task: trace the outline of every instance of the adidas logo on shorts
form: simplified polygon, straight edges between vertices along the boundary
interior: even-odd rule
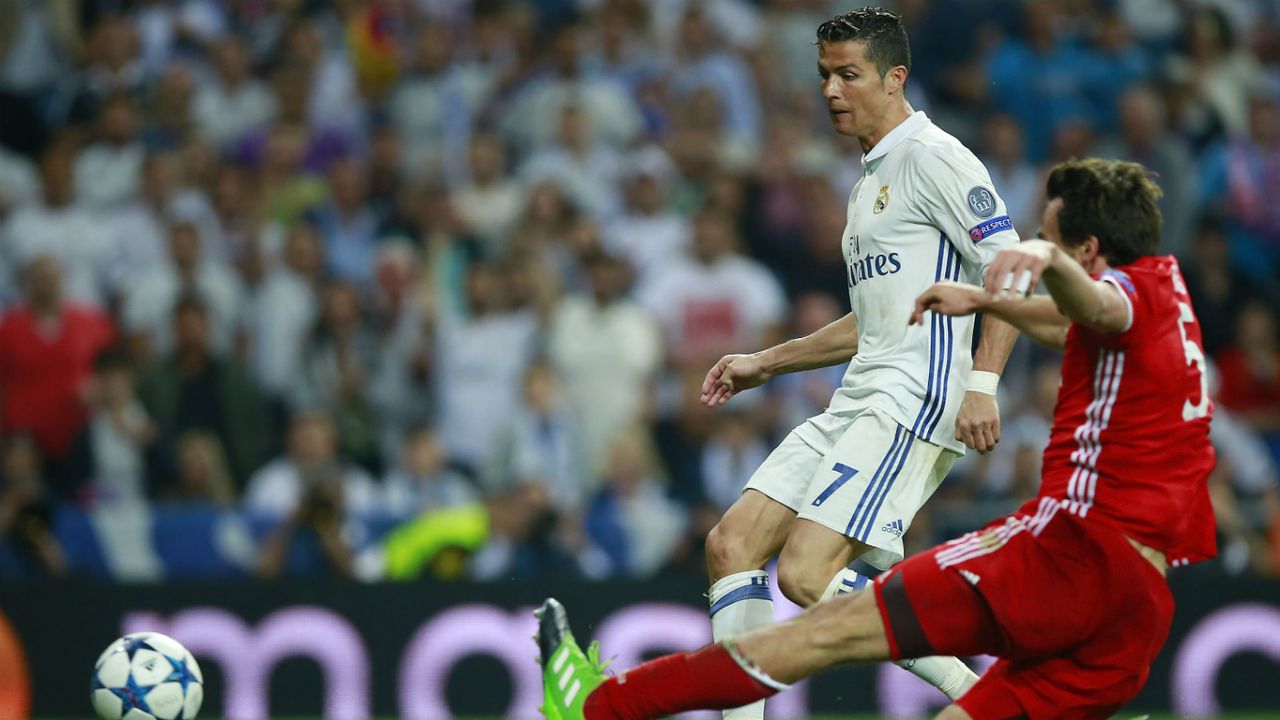
[[[882,532],[891,534],[897,537],[901,537],[905,531],[903,523],[901,519],[898,519],[886,524],[881,528]]]

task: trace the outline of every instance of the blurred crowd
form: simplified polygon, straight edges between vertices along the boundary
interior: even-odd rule
[[[560,572],[600,577],[702,572],[702,539],[773,445],[797,422],[824,409],[843,367],[781,378],[714,411],[699,406],[697,387],[716,358],[810,332],[848,311],[840,244],[847,195],[860,173],[858,145],[830,131],[815,70],[814,28],[845,5],[804,0],[0,0],[0,542],[17,571],[34,576],[78,573],[60,538],[64,515],[142,506],[155,515],[196,504],[269,521],[244,562],[247,574],[335,574],[360,578],[505,577]],[[982,157],[1024,238],[1036,234],[1046,166],[1069,157],[1099,155],[1139,161],[1158,173],[1164,192],[1164,251],[1180,257],[1214,367],[1219,465],[1212,479],[1226,572],[1280,573],[1280,332],[1276,316],[1280,255],[1280,6],[1276,0],[897,0],[915,50],[908,97]],[[914,549],[974,527],[1034,493],[1057,385],[1056,358],[1020,340],[1001,387],[1004,440],[993,454],[965,458],[907,536]],[[387,529],[369,543],[354,540],[371,517]]]

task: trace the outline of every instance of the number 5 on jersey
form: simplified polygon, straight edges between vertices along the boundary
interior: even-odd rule
[[[1182,412],[1183,420],[1188,421],[1205,417],[1209,410],[1209,397],[1208,378],[1206,374],[1206,363],[1203,351],[1197,343],[1188,338],[1186,326],[1197,321],[1188,303],[1178,302],[1180,316],[1178,326],[1180,331],[1186,357],[1187,365],[1194,366],[1199,377],[1200,385],[1200,398],[1198,404],[1194,404],[1190,398],[1185,401]]]

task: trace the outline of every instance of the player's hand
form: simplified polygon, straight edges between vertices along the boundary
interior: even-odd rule
[[[1052,243],[1044,240],[1033,239],[1024,241],[1000,251],[989,266],[984,281],[984,288],[991,296],[1006,299],[1025,297],[1037,287],[1043,273],[1051,264],[1055,247]]]
[[[717,407],[724,404],[734,395],[744,390],[759,386],[771,378],[761,361],[756,355],[733,354],[724,356],[709,370],[703,383],[700,401],[709,407]]]
[[[971,285],[947,281],[934,284],[917,298],[909,321],[910,325],[922,324],[924,312],[929,311],[950,316],[963,316],[972,314],[981,309],[987,298],[981,289]]]
[[[965,394],[958,412],[956,423],[956,439],[962,442],[968,447],[984,454],[993,449],[1000,439],[1000,426],[999,407],[995,396],[980,392],[969,391]]]

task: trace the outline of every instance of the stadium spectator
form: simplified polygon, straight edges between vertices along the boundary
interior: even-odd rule
[[[435,432],[430,427],[420,426],[406,433],[398,464],[383,478],[384,505],[387,512],[396,517],[409,517],[476,502],[479,497],[477,487],[460,474],[448,467],[444,449]]]
[[[1157,174],[1164,195],[1159,202],[1163,218],[1160,251],[1184,259],[1188,257],[1194,228],[1198,189],[1194,161],[1185,143],[1170,131],[1166,109],[1159,94],[1151,86],[1135,85],[1119,98],[1118,113],[1119,133],[1099,148],[1099,155],[1138,162]]]
[[[590,280],[590,293],[572,294],[563,299],[552,314],[547,333],[547,352],[564,388],[566,397],[580,422],[584,470],[591,476],[601,472],[611,444],[619,431],[641,421],[647,410],[648,398],[663,357],[661,332],[654,318],[625,294],[630,278],[629,268],[622,259],[597,251],[584,260]]]
[[[213,352],[211,323],[208,310],[199,298],[184,295],[177,300],[172,314],[174,345],[172,352],[155,360],[140,376],[139,395],[161,432],[161,449],[167,465],[171,468],[175,457],[177,439],[190,430],[204,430],[216,436],[227,450],[231,471],[239,487],[265,458],[272,439],[270,422],[261,397],[242,364],[234,357],[220,357]]]
[[[199,430],[189,431],[178,438],[176,480],[172,487],[160,488],[159,492],[161,499],[200,503],[210,503],[227,509],[236,501],[235,485],[229,472],[225,452],[221,443],[212,433]]]
[[[97,355],[116,340],[115,326],[109,317],[97,309],[68,300],[63,293],[61,265],[49,255],[39,255],[26,266],[24,274],[24,301],[8,310],[0,319],[0,422],[5,433],[28,432],[37,444],[47,475],[65,483],[59,464],[67,460],[75,438],[85,426],[88,416],[83,400],[83,393]]]
[[[839,364],[800,373],[792,373],[776,378],[770,389],[776,405],[776,419],[772,424],[778,428],[793,427],[825,410],[836,388],[840,387],[846,367]],[[845,313],[839,302],[826,293],[809,292],[797,296],[792,300],[789,337],[804,337],[835,321]],[[716,519],[728,508],[726,504]]]
[[[469,157],[469,181],[452,190],[450,198],[465,231],[481,240],[492,254],[501,253],[507,243],[509,234],[514,230],[527,202],[527,189],[524,184],[510,177],[506,169],[505,149],[497,135],[477,134],[471,138]]]
[[[319,206],[310,214],[310,218],[323,242],[329,271],[338,278],[367,288],[372,282],[372,273],[376,254],[375,241],[380,218],[368,199],[368,178],[366,168],[355,159],[348,157],[336,161],[330,165],[327,174],[330,199]]]
[[[1247,134],[1234,135],[1225,143],[1208,152],[1204,162],[1201,201],[1228,219],[1227,229],[1231,243],[1233,260],[1239,268],[1261,283],[1275,276],[1280,250],[1280,207],[1273,201],[1280,193],[1280,103],[1270,96],[1255,96],[1250,103]]]
[[[1061,10],[1058,3],[1031,3],[1022,5],[1023,21],[1022,33],[1008,37],[988,60],[987,75],[992,103],[1000,110],[1014,116],[1026,133],[1028,155],[1035,162],[1045,161],[1049,156],[1052,141],[1062,124],[1068,121],[1094,122],[1096,117],[1087,95],[1088,78],[1080,71],[1088,64],[1089,56],[1061,32],[1059,26]]]
[[[147,271],[169,264],[171,250],[169,234],[171,223],[186,222],[198,224],[201,231],[200,245],[203,259],[226,262],[224,257],[206,247],[204,230],[208,225],[211,212],[208,201],[201,191],[186,187],[182,174],[182,159],[175,150],[151,151],[143,161],[138,192],[135,198],[108,214],[109,231],[114,237],[110,244],[117,249],[108,268],[108,282],[114,294],[127,294],[133,281],[145,278]]]
[[[608,219],[619,213],[620,205],[616,185],[620,162],[619,156],[613,148],[593,140],[588,115],[584,107],[576,105],[566,105],[559,114],[555,142],[544,145],[530,155],[518,172],[522,182],[532,185],[545,181],[555,183],[570,202],[583,211],[598,219]]]
[[[657,146],[648,146],[634,152],[623,160],[621,175],[625,200],[624,212],[604,226],[604,239],[607,249],[627,259],[640,277],[659,272],[670,259],[688,249],[691,234],[688,220],[670,205],[671,188],[679,179],[675,167],[665,152]]]
[[[10,213],[20,207],[37,201],[40,193],[40,187],[35,165],[27,158],[14,152],[0,144],[0,227]]]
[[[85,394],[91,408],[87,427],[77,438],[69,464],[68,476],[73,483],[86,485],[88,499],[94,502],[142,501],[153,491],[148,482],[154,474],[155,457],[151,453],[159,432],[138,397],[136,389],[136,371],[129,355],[123,348],[107,349],[96,358],[94,374]]]
[[[486,98],[493,80],[491,74],[477,68],[453,63],[456,45],[451,29],[445,23],[430,23],[422,26],[417,33],[414,60],[409,74],[400,82],[390,98],[387,107],[391,122],[405,142],[404,167],[421,180],[439,181],[446,178],[455,178],[463,174],[465,158],[462,154],[468,144],[473,116]]]
[[[698,214],[694,222],[691,252],[668,266],[661,274],[650,278],[637,292],[639,300],[656,315],[663,327],[668,353],[676,365],[702,365],[706,359],[742,348],[764,346],[774,341],[784,317],[784,296],[776,279],[763,265],[741,253],[731,219],[712,209]]]
[[[65,275],[65,288],[68,299],[104,305],[108,298],[108,269],[117,252],[111,234],[99,231],[105,216],[75,201],[72,147],[63,141],[48,148],[40,158],[41,201],[22,207],[11,213],[0,232],[0,251],[4,263],[3,292],[7,295],[21,286],[22,270],[38,256],[47,255],[57,260]]]
[[[1248,276],[1236,269],[1230,256],[1231,250],[1223,219],[1215,214],[1210,214],[1201,219],[1192,242],[1188,262],[1182,265],[1184,277],[1197,316],[1202,321],[1204,349],[1210,357],[1216,357],[1220,351],[1233,344],[1236,334],[1236,318],[1247,301],[1258,294]]]
[[[365,513],[377,511],[381,506],[381,494],[378,484],[367,472],[348,462],[339,453],[337,429],[331,417],[322,412],[304,410],[293,415],[287,433],[286,452],[257,470],[250,480],[244,494],[244,506],[249,512],[271,517],[292,517],[297,521],[305,520],[321,510],[333,512],[341,519],[344,513]]]
[[[105,98],[98,121],[96,141],[81,150],[76,157],[74,169],[75,196],[77,201],[99,210],[116,208],[133,199],[138,187],[145,151],[141,141],[141,127],[138,108],[134,99],[127,95],[119,94]]]
[[[531,484],[544,486],[552,507],[565,512],[573,512],[581,508],[593,488],[583,476],[586,471],[583,461],[580,423],[563,396],[559,383],[552,368],[543,361],[535,361],[525,370],[521,402],[515,412],[500,424],[502,428],[491,452],[491,463],[483,474],[490,494],[505,491],[512,487]]]
[[[1023,131],[1017,120],[1009,115],[995,115],[986,119],[983,129],[982,160],[989,171],[996,190],[1005,201],[1009,215],[1021,237],[1033,237],[1038,228],[1041,197],[1040,172],[1026,157]]]
[[[556,30],[550,43],[547,60],[529,79],[512,101],[508,112],[503,112],[498,120],[499,129],[525,157],[557,141],[564,144],[564,117],[569,107],[577,107],[580,142],[587,147],[601,145],[612,148],[624,147],[635,139],[641,127],[640,113],[626,87],[599,76],[590,76],[584,73],[582,54],[582,36],[585,30],[581,24],[569,23]]]
[[[589,539],[608,557],[608,575],[644,577],[653,575],[667,563],[684,534],[688,511],[666,496],[656,454],[647,433],[639,429],[620,433],[612,445],[603,486],[587,508],[583,521]]]
[[[1255,431],[1264,435],[1271,446],[1273,455],[1280,459],[1280,335],[1274,310],[1262,301],[1251,300],[1242,307],[1237,318],[1235,344],[1219,352],[1215,359],[1222,380],[1218,395],[1219,402]]]
[[[60,78],[50,100],[53,106],[47,109],[59,120],[72,125],[84,125],[99,115],[109,98],[117,95],[138,98],[142,96],[148,77],[139,55],[139,40],[137,31],[124,14],[108,12],[102,15],[94,25],[89,28],[82,47],[82,57],[79,68],[67,78]],[[67,12],[65,8],[49,13],[55,19],[60,35],[59,40],[66,43],[75,32],[70,26],[77,22],[73,19],[59,16]]]
[[[336,425],[339,451],[344,457],[372,472],[380,471],[379,430],[371,401],[367,393],[378,364],[378,343],[371,329],[363,321],[363,314],[357,289],[346,282],[334,282],[323,290],[319,317],[303,347],[298,374],[293,377],[291,396],[293,408],[321,409],[330,415]]]
[[[173,310],[180,297],[198,297],[208,310],[211,324],[211,348],[216,355],[225,356],[231,351],[242,322],[243,289],[235,273],[220,262],[206,260],[197,225],[180,221],[167,229],[168,260],[139,274],[123,291],[124,301],[121,313],[123,328],[138,359],[167,356],[173,349]]]
[[[507,309],[500,269],[492,264],[478,263],[468,269],[465,282],[466,312],[443,305],[435,321],[435,346],[441,435],[451,460],[474,474],[484,465],[493,450],[500,426],[494,419],[511,417],[518,406],[520,381],[533,355],[538,329],[536,318],[530,310],[523,308]]]
[[[703,449],[701,460],[702,491],[716,516],[711,525],[737,500],[743,489],[742,477],[749,476],[767,457],[771,449],[754,425],[752,416],[741,413],[726,413],[717,417],[715,428]]]
[[[1247,131],[1249,98],[1262,89],[1262,74],[1256,59],[1248,53],[1224,10],[1210,3],[1191,7],[1184,21],[1181,53],[1171,56],[1166,71],[1172,78],[1187,85],[1190,92],[1184,120],[1196,140],[1202,144],[1212,140],[1238,136]]]
[[[720,128],[740,153],[749,154],[758,151],[764,132],[764,124],[755,81],[750,68],[741,56],[722,43],[723,35],[716,31],[702,8],[690,3],[685,10],[678,29],[680,61],[671,77],[671,89],[676,97],[686,100],[696,97],[699,91],[709,91],[722,111],[719,115]]]
[[[245,302],[246,330],[249,344],[248,363],[255,380],[268,398],[278,404],[285,402],[296,378],[301,375],[304,346],[319,313],[317,293],[323,262],[319,241],[312,227],[304,223],[291,228],[285,239],[281,262],[273,266]]]
[[[299,483],[304,489],[293,508],[281,523],[275,526],[264,539],[259,550],[256,572],[259,577],[269,579],[286,576],[332,574],[339,577],[355,577],[354,555],[343,529],[343,519],[348,508],[343,473],[339,467],[329,464],[317,464],[298,470]]]
[[[1250,570],[1266,575],[1280,575],[1280,507],[1280,477],[1275,460],[1264,443],[1229,411],[1220,408],[1216,410],[1211,436],[1217,455],[1217,464],[1209,479],[1209,489],[1213,502],[1219,533],[1224,536],[1220,551],[1224,567],[1234,575]]]
[[[274,119],[278,111],[275,98],[266,84],[252,76],[246,49],[240,39],[234,36],[223,36],[214,41],[209,49],[213,72],[211,77],[202,84],[194,96],[191,112],[199,134],[219,148],[232,149],[250,132],[266,125]]]
[[[53,506],[43,474],[39,450],[33,437],[11,433],[0,444],[0,536],[6,546],[0,546],[0,574],[15,573],[23,577],[64,577],[70,569],[65,553],[53,529]]]

